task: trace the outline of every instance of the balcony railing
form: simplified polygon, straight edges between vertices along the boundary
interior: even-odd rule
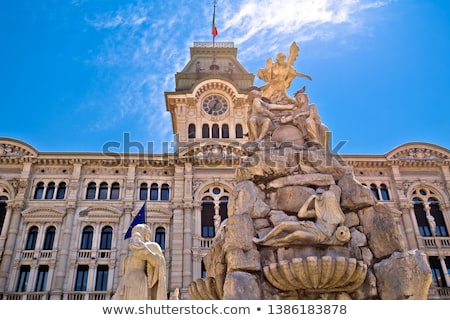
[[[450,248],[450,237],[418,237],[419,247],[426,248]]]
[[[49,300],[49,292],[15,292],[13,293],[6,293],[3,295],[3,299],[6,300]]]
[[[115,258],[115,252],[111,250],[78,250],[77,255],[78,259],[108,259]]]
[[[450,287],[434,287],[434,286],[430,288],[428,294],[428,300],[450,300]]]
[[[22,260],[51,259],[55,259],[56,257],[56,250],[22,250],[20,254],[20,259]]]
[[[64,293],[63,298],[63,300],[110,300],[111,296],[111,292],[107,291],[103,291],[87,292],[85,291],[81,292],[77,291],[79,292],[68,292]]]

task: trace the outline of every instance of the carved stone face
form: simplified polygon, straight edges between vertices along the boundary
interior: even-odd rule
[[[286,60],[286,55],[284,53],[280,52],[281,53],[278,53],[276,57],[277,61],[282,62],[284,62],[285,58]]]
[[[309,101],[307,94],[303,93],[298,93],[300,94],[297,94],[295,98],[296,98],[297,103],[299,107],[303,107],[308,105]]]
[[[144,241],[149,241],[151,237],[151,231],[148,225],[144,224],[137,224],[132,230],[132,234],[135,235],[140,235]]]

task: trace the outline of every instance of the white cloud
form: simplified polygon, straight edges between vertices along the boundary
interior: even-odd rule
[[[195,1],[184,2],[156,1],[140,1],[135,4],[119,7],[115,10],[97,14],[92,17],[86,17],[86,22],[96,30],[107,34],[98,54],[91,61],[100,70],[106,70],[113,83],[110,84],[108,97],[98,97],[100,102],[91,105],[107,104],[105,110],[115,110],[114,116],[99,120],[97,128],[110,127],[128,117],[141,115],[141,120],[155,140],[166,141],[171,134],[170,115],[165,111],[164,91],[172,91],[174,87],[174,74],[182,69],[188,59],[189,49],[193,41],[211,40],[212,1],[206,4]],[[216,22],[219,29],[218,41],[232,40],[240,48],[239,57],[242,62],[252,59],[271,56],[282,47],[285,51],[293,40],[300,42],[339,37],[345,38],[345,35],[337,34],[336,26],[346,26],[349,30],[359,27],[360,12],[386,5],[387,1],[349,0],[249,0],[243,1],[231,0],[218,2],[216,14]]]
[[[223,34],[233,35],[235,44],[248,47],[250,43],[259,43],[259,54],[273,53],[273,48],[281,45],[285,47],[287,43],[296,40],[300,42],[315,40],[324,40],[337,37],[345,37],[345,34],[338,34],[338,32],[355,33],[361,24],[361,11],[377,8],[387,5],[389,1],[340,0],[302,0],[298,1],[286,0],[249,0],[236,7],[236,2],[223,2],[226,7],[221,28]],[[255,51],[251,49],[244,53],[245,57],[250,51],[253,55]],[[335,28],[338,26],[345,26],[345,28]]]

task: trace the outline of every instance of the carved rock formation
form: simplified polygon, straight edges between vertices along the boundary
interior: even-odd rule
[[[405,253],[398,226],[401,213],[378,202],[374,197],[371,190],[356,180],[351,168],[330,152],[327,142],[326,126],[321,123],[315,105],[310,105],[304,88],[297,92],[295,99],[275,90],[269,101],[260,99],[261,95],[256,92],[249,94],[249,103],[252,107],[252,140],[243,146],[247,156],[236,172],[237,183],[231,195],[228,206],[228,219],[223,221],[210,251],[204,260],[208,277],[191,282],[189,290],[192,299],[425,299],[431,280],[431,272],[422,255]],[[263,128],[256,128],[255,123],[263,123]]]

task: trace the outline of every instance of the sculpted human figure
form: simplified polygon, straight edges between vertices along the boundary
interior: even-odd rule
[[[328,129],[323,123],[322,125],[321,119],[318,113],[317,106],[314,104],[310,104],[308,96],[305,92],[305,87],[300,90],[296,92],[295,96],[297,109],[290,115],[282,117],[279,121],[283,124],[291,122],[299,128],[307,141],[314,142],[319,144],[324,145],[326,141],[326,132]]]
[[[259,140],[263,139],[267,134],[269,129],[272,122],[274,115],[269,109],[267,103],[262,100],[262,96],[260,91],[256,90],[252,90],[248,95],[248,100],[251,105],[250,110],[250,114],[248,122],[249,132],[249,141]]]
[[[300,209],[297,215],[298,219],[310,219],[314,217],[315,221],[308,220],[290,221],[285,221],[276,226],[264,237],[260,239],[253,239],[257,245],[279,247],[293,245],[302,245],[329,244],[334,242],[333,237],[338,226],[344,222],[345,217],[333,191],[325,191],[320,195],[311,195]],[[311,202],[313,202],[313,208],[309,209]]]
[[[150,241],[151,231],[148,225],[144,224],[139,224],[133,227],[129,245],[130,252],[125,259],[122,265],[122,276],[117,290],[112,299],[119,300],[167,300],[166,285],[166,265],[163,253],[158,243]]]
[[[281,52],[277,54],[275,64],[270,57],[266,62],[265,68],[258,70],[257,74],[259,78],[269,83],[261,87],[263,90],[262,96],[270,99],[275,92],[279,91],[286,95],[286,89],[289,88],[292,81],[295,77],[305,77],[312,81],[310,76],[296,71],[293,65],[299,53],[300,49],[294,41],[290,47],[290,53],[286,62],[286,55]]]

